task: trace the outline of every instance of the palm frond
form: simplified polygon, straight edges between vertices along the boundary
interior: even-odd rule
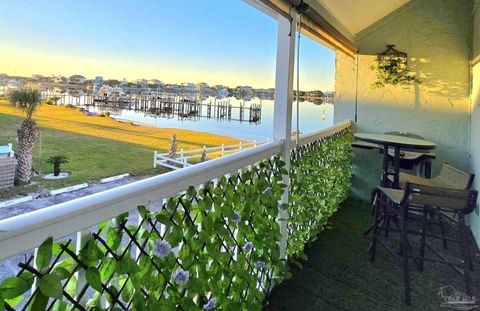
[[[36,89],[26,89],[22,90],[16,90],[11,93],[9,99],[12,108],[18,109],[26,113],[28,119],[31,119],[37,108],[42,103],[40,90]]]
[[[46,162],[47,163],[53,166],[56,165],[65,164],[69,162],[68,157],[64,155],[55,155],[57,156],[52,156],[47,159]]]

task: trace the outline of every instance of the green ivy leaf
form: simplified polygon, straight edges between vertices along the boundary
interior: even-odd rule
[[[127,212],[125,213],[124,213],[116,217],[116,220],[118,224],[123,223],[127,218],[128,220],[128,212]]]
[[[117,262],[116,267],[116,272],[120,274],[133,273],[135,273],[140,271],[140,269],[136,263],[132,258],[128,256],[124,256]]]
[[[94,240],[90,239],[87,243],[86,246],[81,249],[80,254],[80,258],[87,266],[96,265],[101,256],[97,247]]]
[[[114,286],[112,285],[108,287],[108,291],[107,291],[105,296],[107,300],[109,303],[113,303],[116,298],[117,296],[118,298],[118,289]]]
[[[17,305],[22,301],[23,301],[24,297],[25,296],[21,295],[15,298],[11,299],[5,299],[4,301],[6,304],[7,302],[9,306],[13,308]],[[0,297],[0,311],[1,309],[1,305],[3,305],[2,302],[3,298]]]
[[[157,299],[151,295],[150,295],[147,300],[146,309],[149,311],[157,311],[162,310],[162,306],[166,300],[162,300],[162,302],[157,301]],[[175,309],[170,309],[173,310]]]
[[[52,255],[52,250],[53,238],[51,237],[47,239],[39,246],[36,256],[36,267],[38,270],[42,270],[47,267],[48,267],[51,261]]]
[[[146,311],[146,302],[144,297],[141,293],[135,292],[132,303],[136,311]]]
[[[60,253],[63,252],[62,246],[63,247],[65,247],[71,251],[74,252],[74,245],[71,243],[66,243],[63,242],[59,243],[54,243],[52,246],[52,254],[55,256],[60,256]]]
[[[145,206],[138,206],[137,211],[138,209],[139,214],[142,219],[147,219],[148,217],[148,212]]]
[[[173,247],[177,246],[182,240],[183,236],[183,227],[179,225],[173,227],[171,232],[167,235],[166,239],[171,245]]]
[[[170,226],[172,224],[169,217],[167,212],[166,210],[162,210],[156,215],[156,219],[162,224],[168,226]]]
[[[132,298],[135,291],[135,290],[130,279],[129,279],[124,286],[122,291],[121,294],[123,301],[130,301],[131,297]],[[120,285],[122,285],[121,282]]]
[[[100,277],[102,282],[103,282],[110,278],[113,273],[115,272],[116,264],[117,263],[115,259],[111,257],[105,257],[103,260],[103,264],[100,270]]]
[[[57,301],[56,301],[51,310],[54,311],[65,311],[67,308],[67,303],[64,301],[59,300]]]
[[[192,198],[196,196],[197,194],[197,192],[195,188],[196,187],[190,186],[187,190],[186,192],[188,196]]]
[[[72,275],[77,267],[77,264],[73,258],[66,258],[59,263],[58,263],[54,266],[54,270],[61,267],[68,271]]]
[[[86,272],[86,279],[90,286],[96,290],[101,292],[103,290],[102,285],[100,274],[97,269],[93,267],[89,267]]]
[[[1,283],[0,288],[0,297],[7,299],[12,299],[17,297],[28,291],[30,289],[30,285],[29,282],[22,278],[18,277],[11,277],[6,279]]]
[[[52,272],[52,274],[56,275],[60,280],[66,279],[72,274],[64,268],[62,267],[56,267]]]
[[[71,297],[75,297],[76,293],[77,285],[77,280],[75,276],[72,276],[66,285],[65,290]]]
[[[41,292],[37,292],[33,300],[29,306],[29,310],[31,311],[35,311],[46,310],[49,298],[46,296],[40,291]]]
[[[95,292],[92,298],[87,301],[87,309],[90,310],[102,310],[101,304],[102,296],[100,292]],[[108,297],[108,293],[105,293],[106,297]]]
[[[62,286],[61,281],[57,275],[53,274],[47,274],[49,275],[45,275],[40,279],[39,284],[39,288],[42,293],[46,296],[49,297],[61,299],[63,294],[63,290]]]
[[[107,234],[107,244],[113,251],[117,250],[120,245],[121,241],[121,235],[118,231],[117,229],[111,227],[111,228],[108,229]]]

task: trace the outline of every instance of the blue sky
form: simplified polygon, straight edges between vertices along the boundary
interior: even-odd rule
[[[132,80],[138,78],[157,78],[167,83],[182,82],[206,82],[210,84],[249,85],[256,87],[273,87],[276,44],[276,21],[240,0],[161,0],[115,1],[109,0],[97,1],[89,0],[75,1],[1,0],[0,5],[0,37],[0,72],[27,76],[33,73],[70,75],[82,74],[89,78],[99,75],[109,78]],[[334,52],[304,37],[301,48],[301,89],[313,89],[332,90],[334,77]]]

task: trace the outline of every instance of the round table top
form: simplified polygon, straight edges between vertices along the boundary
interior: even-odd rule
[[[386,134],[376,133],[356,133],[355,136],[358,140],[374,143],[382,145],[386,145],[394,147],[398,147],[406,149],[419,149],[426,150],[433,149],[437,146],[435,143],[421,139],[408,137],[399,135]]]

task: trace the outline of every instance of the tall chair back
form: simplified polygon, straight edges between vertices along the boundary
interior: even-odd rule
[[[475,210],[477,204],[478,192],[475,190],[460,190],[440,188],[410,183],[407,183],[405,189],[405,193],[401,204],[410,204],[427,206],[455,211],[461,211],[463,215],[469,214]]]
[[[463,190],[470,189],[472,185],[475,175],[471,173],[461,170],[450,165],[446,163],[443,163],[442,168],[440,174],[436,177],[434,179],[438,180],[439,184],[445,185],[449,188],[459,190]]]

